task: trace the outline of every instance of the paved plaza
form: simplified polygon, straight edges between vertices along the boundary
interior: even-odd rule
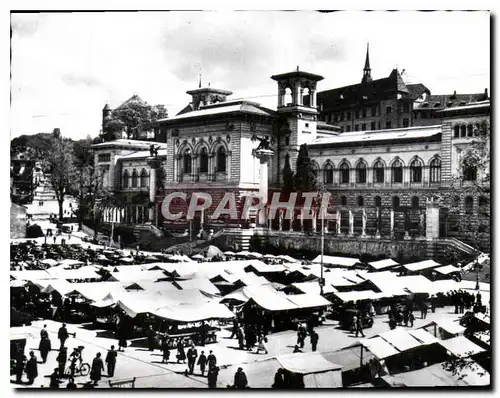
[[[108,380],[120,380],[136,377],[135,388],[207,388],[207,378],[201,376],[197,365],[194,375],[185,376],[186,364],[177,364],[175,358],[176,350],[171,350],[170,360],[168,364],[161,364],[162,355],[159,349],[151,353],[140,341],[135,341],[123,352],[119,352],[115,373],[112,379],[104,376],[99,383],[98,388],[109,388]],[[223,388],[232,383],[235,369],[232,365],[240,365],[246,372],[256,362],[292,352],[297,339],[295,331],[285,331],[269,335],[267,344],[268,354],[256,354],[252,352],[239,350],[236,338],[230,339],[230,325],[218,332],[218,342],[197,348],[199,355],[203,349],[206,355],[211,349],[217,357],[217,364],[221,367],[217,387]],[[34,337],[27,340],[26,352],[33,350],[39,361],[38,368],[39,377],[35,379],[33,387],[48,387],[51,373],[57,365],[56,360],[59,344],[56,333],[61,325],[58,321],[35,321],[31,326],[25,327]],[[91,363],[98,351],[104,356],[111,345],[117,346],[117,340],[109,337],[109,332],[97,329],[91,330],[82,325],[66,324],[70,333],[76,332],[76,338],[70,337],[66,343],[69,353],[79,345],[85,346],[83,353],[84,362]],[[336,321],[328,321],[326,325],[315,328],[319,335],[318,351],[323,352],[334,351],[353,343],[358,340],[352,333],[337,328]],[[419,313],[415,312],[416,319],[413,328],[417,328],[433,320],[458,320],[458,315],[454,314],[452,307],[437,308],[435,313],[428,313],[427,319],[422,320]],[[49,354],[47,364],[40,363],[40,355],[38,351],[39,333],[46,323],[53,349]],[[389,330],[387,315],[376,316],[373,328],[363,330],[367,338]],[[90,380],[88,377],[76,377],[75,381],[79,387]],[[311,351],[310,339],[306,339],[303,352]],[[11,383],[15,383],[15,376],[11,375]],[[62,381],[61,387],[65,387],[66,381]],[[253,381],[249,378],[249,387]]]

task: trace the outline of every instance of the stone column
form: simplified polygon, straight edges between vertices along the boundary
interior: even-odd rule
[[[366,225],[367,219],[366,212],[365,208],[363,208],[362,215],[362,232],[361,236],[364,237],[366,237]]]
[[[317,215],[315,210],[312,210],[312,232],[317,232],[317,220],[316,215]]]
[[[135,212],[136,216],[135,221],[136,224],[139,223],[140,207],[141,206],[136,206]]]
[[[293,231],[293,223],[294,219],[294,215],[292,212],[292,215],[289,221],[289,229],[287,230],[292,231]]]
[[[304,220],[303,216],[303,212],[301,210],[300,217],[300,228],[301,232],[304,232],[304,226],[303,224]]]
[[[341,211],[339,210],[337,210],[336,215],[336,235],[340,235],[341,233]]]
[[[268,164],[269,160],[273,155],[273,151],[266,149],[261,149],[255,152],[255,156],[259,159],[260,163],[260,178],[259,195],[261,202],[267,204],[268,196]],[[266,226],[266,212],[267,211],[263,210],[259,211],[258,220],[260,226]]]
[[[409,230],[411,222],[410,219],[409,211],[408,208],[405,212],[405,223],[404,221],[405,232],[404,239],[407,240],[411,239],[410,235],[409,234]]]
[[[354,234],[354,218],[353,213],[351,209],[349,209],[349,236],[353,236]]]
[[[376,233],[375,238],[379,239],[381,238],[380,231],[380,227],[381,221],[380,223],[381,217],[381,210],[378,206],[376,209],[376,224],[377,222]]]
[[[149,157],[147,160],[149,167],[150,165],[149,189],[149,203],[155,203],[156,199],[157,185],[157,175],[156,177],[157,169],[162,166],[160,160],[156,157]],[[148,224],[153,224],[154,220],[154,216],[155,210],[153,205],[148,208]]]
[[[435,239],[439,238],[439,207],[437,203],[433,201],[428,200],[426,204],[426,239]]]
[[[395,210],[391,209],[390,216],[390,237],[393,238],[394,236],[394,211]]]
[[[278,230],[282,232],[283,215],[284,217],[283,210],[284,209],[279,209],[278,212]]]

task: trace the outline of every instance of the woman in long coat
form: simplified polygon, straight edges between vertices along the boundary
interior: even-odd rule
[[[178,352],[177,357],[177,363],[180,363],[178,362],[183,361],[185,364],[186,356],[184,348],[183,340],[182,339],[178,341],[177,348]]]
[[[39,349],[43,363],[46,363],[47,358],[48,354],[51,350],[51,341],[48,335],[45,330],[45,334],[41,334],[41,339],[39,345]],[[44,332],[44,330],[41,331]]]
[[[30,357],[26,365],[26,372],[28,380],[29,385],[33,384],[34,379],[38,376],[37,361],[37,359],[33,351],[30,351]]]
[[[101,380],[102,371],[104,370],[104,366],[103,362],[101,358],[101,353],[97,353],[96,357],[93,359],[90,376],[91,379],[94,383],[94,385],[97,385],[98,381]]]

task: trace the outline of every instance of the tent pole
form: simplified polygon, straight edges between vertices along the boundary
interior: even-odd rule
[[[364,347],[365,346],[361,345],[360,361],[360,368],[362,367],[363,357],[363,353]]]

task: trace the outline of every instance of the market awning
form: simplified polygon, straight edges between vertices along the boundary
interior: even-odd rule
[[[462,271],[458,268],[452,265],[447,265],[445,266],[436,268],[435,271],[440,273],[444,275],[446,275],[450,274],[454,272],[458,272]]]
[[[423,344],[405,330],[401,328],[397,328],[380,334],[378,335],[393,346],[399,351],[406,351],[418,347]]]
[[[442,329],[448,333],[454,335],[463,334],[466,329],[466,328],[462,326],[457,322],[452,321],[443,319],[439,319],[439,320],[432,321],[420,327],[419,329],[426,329],[426,330],[430,327],[435,325],[436,326]]]
[[[45,265],[51,266],[52,267],[57,265],[59,263],[56,260],[52,259],[44,259],[39,262]]]
[[[327,256],[323,255],[323,264],[334,266],[351,267],[352,267],[357,264],[360,264],[360,260],[357,258],[340,257],[332,256]],[[318,255],[312,262],[317,264],[321,263],[321,255]]]
[[[181,322],[194,322],[211,319],[229,319],[235,316],[226,306],[218,303],[211,302],[200,304],[196,303],[188,304],[182,304],[175,306],[169,306],[160,308],[151,312],[158,317]]]
[[[434,336],[423,329],[411,329],[407,331],[410,335],[418,340],[423,344],[431,344],[435,343],[439,340],[438,339],[434,337]]]
[[[451,354],[457,357],[468,357],[485,351],[485,349],[475,344],[464,336],[460,336],[445,340],[438,341],[438,343],[448,350]]]
[[[420,275],[411,275],[398,277],[395,280],[396,285],[406,289],[412,293],[430,293],[433,291],[432,286],[432,282],[424,276]]]
[[[220,290],[208,279],[200,278],[193,279],[182,281],[176,281],[175,283],[180,286],[183,290],[192,289],[198,289],[209,294],[216,295],[220,294]]]
[[[395,349],[392,345],[380,337],[376,336],[368,339],[364,339],[359,341],[359,342],[352,345],[349,347],[359,346],[361,345],[371,352],[373,355],[379,359],[384,359],[391,356],[399,354],[399,351]]]
[[[361,291],[339,292],[334,293],[338,298],[344,302],[356,301],[363,300],[377,300],[388,296],[383,293],[378,293],[371,290],[365,290]]]
[[[291,372],[305,375],[313,373],[319,373],[336,370],[340,370],[343,366],[328,361],[320,352],[310,352],[306,353],[297,353],[277,356],[276,358],[282,367]]]
[[[439,266],[441,265],[433,260],[426,260],[420,262],[412,263],[403,265],[406,269],[413,272],[434,268]]]
[[[391,259],[383,259],[385,260],[381,260],[368,263],[373,269],[378,270],[390,268],[401,265],[395,261]]]
[[[321,289],[319,284],[318,281],[314,281],[310,282],[302,282],[292,283],[292,285],[304,293],[315,294],[320,294]],[[323,292],[324,294],[333,293],[337,292],[337,288],[336,290],[332,285],[328,284],[326,284],[323,288]]]
[[[307,293],[301,294],[291,295],[287,296],[288,300],[289,300],[296,305],[298,309],[305,308],[322,307],[331,305],[331,302],[330,302],[319,294],[314,294]]]

